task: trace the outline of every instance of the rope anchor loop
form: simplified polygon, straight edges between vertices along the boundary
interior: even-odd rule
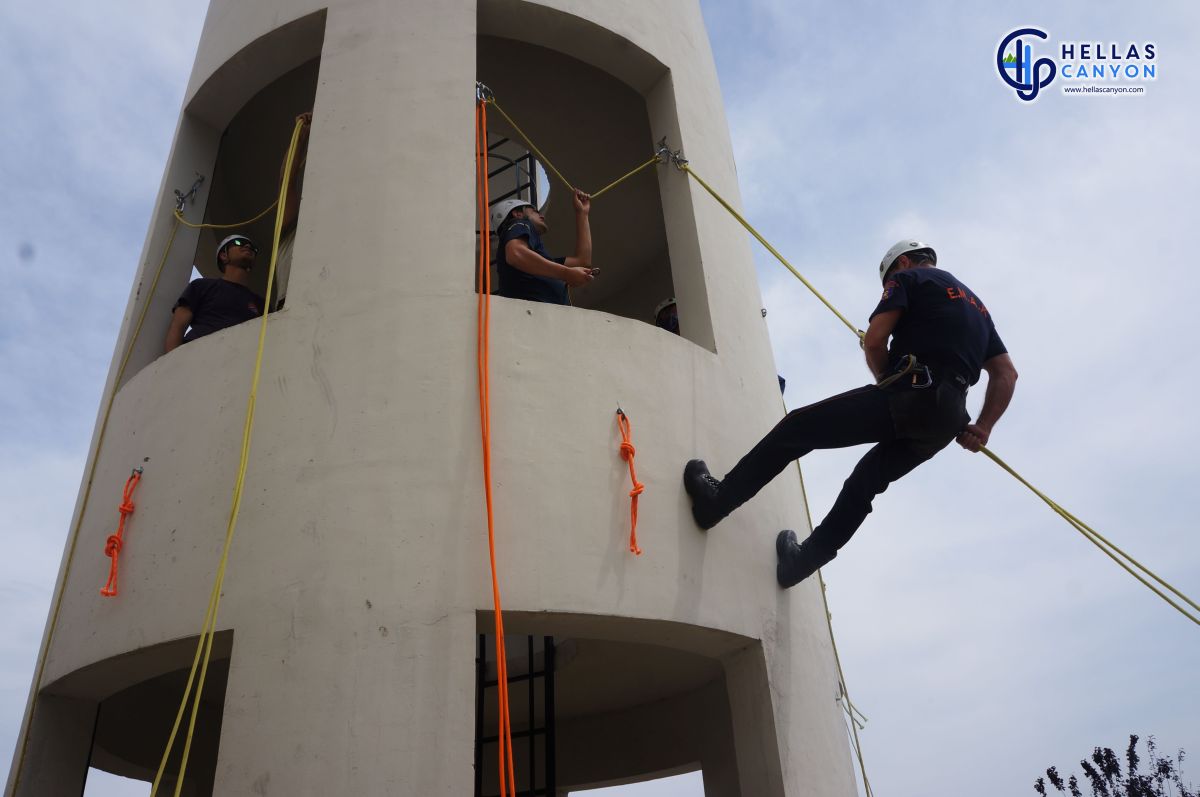
[[[657,143],[655,153],[663,164],[672,163],[680,170],[684,170],[688,163],[688,159],[682,156],[682,148],[678,149],[672,150],[669,145],[665,136]]]
[[[195,197],[201,184],[205,181],[205,176],[196,171],[196,178],[187,192],[185,193],[177,189],[174,190],[176,201],[176,211],[182,213],[187,203],[191,201],[194,205]]]
[[[478,102],[493,103],[495,100],[495,96],[491,89],[484,83],[477,81],[476,84],[476,98]]]

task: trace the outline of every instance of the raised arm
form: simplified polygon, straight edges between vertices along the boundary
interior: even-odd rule
[[[561,265],[541,256],[530,248],[525,238],[514,238],[505,243],[505,258],[510,265],[528,274],[560,280],[573,287],[577,287],[585,284],[593,279],[590,268],[579,266]],[[567,258],[568,264],[572,258]]]
[[[573,198],[573,202],[576,218],[576,244],[574,256],[565,257],[565,266],[570,267],[578,267],[590,269],[592,265],[592,242],[590,228],[590,195],[576,189]]]
[[[976,452],[987,443],[995,424],[1006,410],[1014,393],[1018,375],[1010,356],[1006,353],[992,357],[982,364],[988,375],[988,383],[985,394],[983,406],[976,422],[967,426],[957,439],[958,443],[968,450]]]
[[[164,352],[169,352],[182,344],[184,335],[193,318],[193,312],[191,308],[180,305],[174,310],[164,345]]]

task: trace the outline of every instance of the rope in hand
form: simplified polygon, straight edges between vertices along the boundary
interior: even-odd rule
[[[119,507],[120,518],[116,532],[107,538],[105,548],[105,555],[111,558],[110,571],[106,585],[100,591],[101,596],[112,597],[118,594],[117,584],[118,574],[118,558],[123,546],[123,536],[128,518],[135,511],[135,506],[132,500],[134,491],[143,474],[143,468],[138,467],[133,470],[124,487],[122,501]]]
[[[152,785],[151,797],[156,796],[191,696],[192,704],[173,797],[181,795],[211,654],[224,578],[227,570],[230,549],[237,523],[245,482],[253,430],[255,407],[264,354],[269,307],[265,307],[262,315],[242,437],[239,465],[236,476],[225,538],[195,654],[178,711]],[[266,290],[268,296],[273,286],[283,219],[282,209],[288,188],[302,124],[298,119],[285,160],[285,176],[280,186]]]
[[[500,797],[513,797],[517,795],[509,704],[507,660],[500,591],[498,582],[491,466],[490,413],[490,320],[491,268],[490,248],[486,239],[481,238],[477,284],[478,303],[477,318],[477,358],[484,488],[490,568],[494,608],[494,626],[497,668],[498,730],[498,778],[500,785]],[[489,214],[487,164],[487,125],[486,102],[480,97],[476,104],[475,123],[477,209],[479,224],[487,224]]]
[[[619,427],[622,438],[619,448],[620,457],[628,463],[632,487],[629,495],[631,499],[631,525],[629,550],[636,555],[641,555],[642,551],[637,543],[636,533],[639,496],[645,491],[645,485],[639,482],[636,475],[634,460],[636,450],[631,440],[631,425],[628,417],[619,407],[616,412]]]
[[[1196,611],[1200,612],[1199,605],[1076,517],[1039,490],[984,445],[979,450],[1033,492],[1086,538],[1141,583],[1194,623],[1200,626],[1200,614],[1194,614],[1177,603],[1136,572],[1135,568],[1177,596]],[[699,184],[796,277],[862,341],[864,332],[859,330],[840,312],[794,267],[726,200],[691,168],[687,161],[675,153],[672,158],[678,168],[686,173]]]

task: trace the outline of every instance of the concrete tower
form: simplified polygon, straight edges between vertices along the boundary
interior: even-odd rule
[[[194,265],[211,276],[217,233],[180,228],[156,291],[149,284],[171,234],[173,194],[206,177],[186,215],[218,224],[249,218],[273,199],[294,116],[314,110],[294,254],[269,323],[251,456],[185,794],[465,796],[496,793],[494,655],[477,402],[473,100],[480,79],[563,173],[584,189],[595,189],[646,159],[663,136],[728,198],[739,196],[718,81],[698,5],[690,0],[255,0],[212,0],[107,386],[116,402],[75,515],[79,542],[63,557],[60,596],[6,793],[78,796],[89,764],[131,777],[152,777],[177,707],[221,551],[259,328],[240,324],[161,355],[167,319]],[[781,416],[781,402],[748,240],[724,211],[674,167],[656,166],[595,201],[591,219],[599,277],[566,308],[497,297],[492,303],[492,439],[499,569],[506,621],[519,787],[542,794],[702,768],[707,796],[853,795],[853,777],[819,588],[811,581],[785,593],[774,584],[774,534],[805,522],[799,479],[785,474],[730,520],[706,535],[693,524],[679,479],[684,461],[699,454],[726,467]],[[105,538],[113,531],[120,489],[132,466],[145,466],[121,559],[120,596],[103,599]],[[628,552],[629,483],[613,411],[620,405],[632,419],[641,481],[640,558]],[[574,222],[566,190],[552,184],[546,208],[551,252],[571,249]],[[491,114],[497,168],[523,154],[511,129]],[[657,302],[678,296],[681,337],[648,323]],[[150,309],[121,380],[117,368],[146,302]],[[271,218],[241,231],[268,242]]]

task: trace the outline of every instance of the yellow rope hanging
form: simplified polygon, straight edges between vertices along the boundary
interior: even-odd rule
[[[826,593],[826,586],[819,568],[817,574],[823,606],[839,681],[839,687],[845,700],[853,748],[856,756],[864,787],[866,797],[874,797],[865,767],[865,763],[854,714],[857,710],[850,698],[835,639],[832,624],[832,617],[828,604]],[[806,517],[810,531],[813,527],[803,473],[799,460],[795,460],[799,477]]]
[[[151,797],[156,797],[171,752],[173,748],[194,683],[196,684],[174,796],[179,797],[182,790],[195,727],[211,654],[224,578],[227,570],[230,549],[237,523],[244,488],[253,429],[256,400],[264,353],[269,307],[265,307],[261,319],[256,353],[243,430],[239,464],[236,476],[224,543],[195,655],[178,712],[152,786]],[[275,207],[279,209],[276,215],[266,293],[270,295],[276,269],[279,243],[282,231],[283,215],[281,211],[285,201],[295,155],[303,122],[298,120],[294,129],[284,168],[284,177]]]
[[[985,446],[981,446],[980,450],[1007,472],[1031,490],[1058,514],[1131,575],[1195,624],[1200,625],[1200,617],[1188,611],[1151,584],[1131,568],[1130,564],[1177,596],[1194,609],[1200,612],[1200,606],[1170,584],[1088,526],[1036,488]],[[676,155],[674,159],[678,168],[696,180],[699,184],[796,277],[861,340],[865,334],[859,330],[841,313],[795,268],[727,201],[695,172],[686,161]]]

